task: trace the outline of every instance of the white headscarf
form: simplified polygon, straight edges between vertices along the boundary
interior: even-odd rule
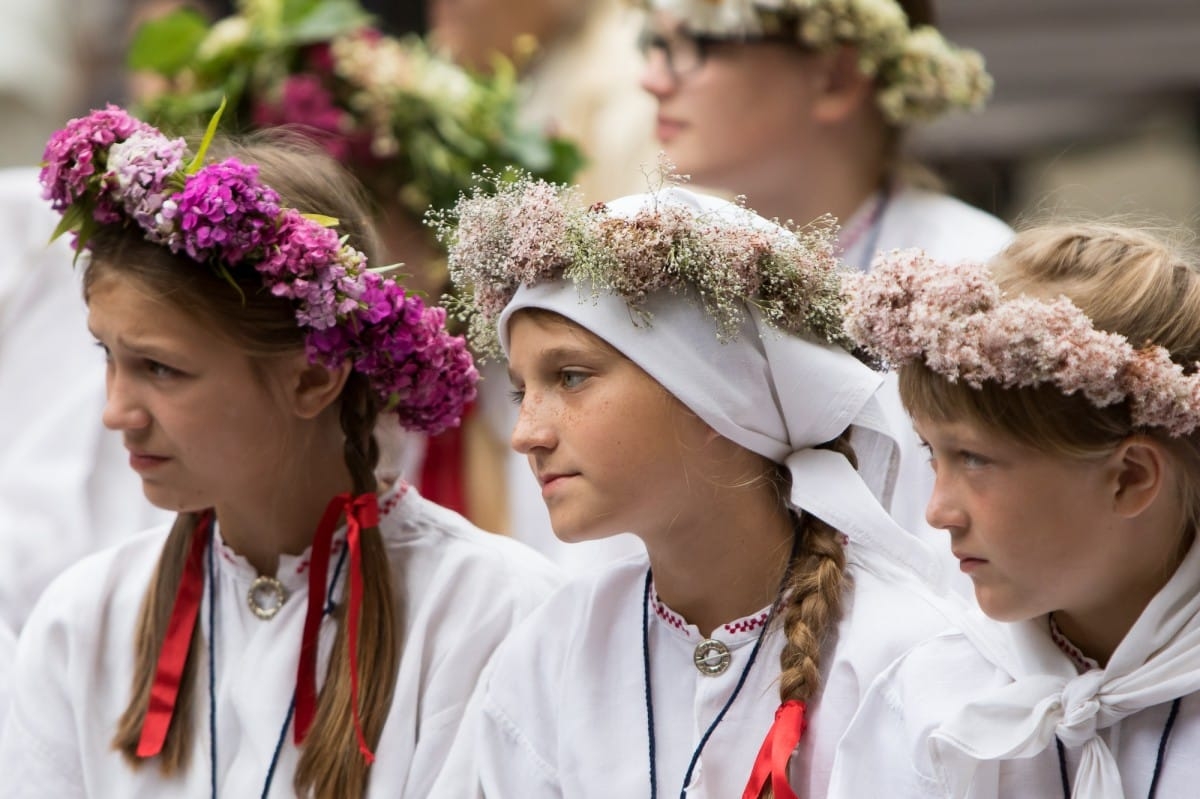
[[[937,586],[941,584],[941,565],[924,544],[898,526],[879,503],[888,503],[896,472],[898,446],[874,395],[883,378],[842,349],[773,329],[749,304],[737,339],[721,343],[714,320],[694,295],[660,292],[644,301],[648,322],[634,315],[622,298],[604,291],[593,297],[592,288],[561,280],[520,287],[498,319],[500,343],[508,354],[508,323],[514,313],[526,307],[553,311],[594,333],[629,358],[721,435],[777,463],[786,463],[792,478],[791,504],[816,516],[895,564],[902,564]],[[674,203],[697,216],[719,214],[731,221],[787,237],[793,234],[736,204],[676,187],[654,193],[630,196],[606,204],[610,216],[632,218],[641,210]],[[860,471],[838,453],[812,448],[835,438],[850,427]]]
[[[1001,624],[979,617],[975,623],[964,625],[963,631],[983,655],[1009,674],[1015,681],[973,701],[932,733],[930,744],[934,762],[950,782],[953,797],[966,797],[979,762],[1033,757],[1052,745],[1056,736],[1068,747],[1082,747],[1082,757],[1073,782],[1072,796],[1076,799],[1124,799],[1123,785],[1113,756],[1098,732],[1142,710],[1200,690],[1200,546],[1194,545],[1165,587],[1154,597],[1112,655],[1106,667],[1079,674],[1049,637],[1046,617],[1013,624]]]

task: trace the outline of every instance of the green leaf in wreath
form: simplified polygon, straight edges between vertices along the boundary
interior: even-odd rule
[[[226,100],[222,99],[221,104],[210,120],[203,138],[198,146],[196,154],[184,171],[189,175],[195,174],[201,169],[208,149],[218,129],[220,119],[226,107]]]
[[[64,211],[61,219],[52,233],[48,243],[51,243],[69,231],[78,230],[90,216],[91,210],[82,202],[75,202]]]
[[[327,41],[369,25],[373,18],[356,2],[345,0],[327,0],[312,5],[308,12],[297,18],[286,17],[282,39],[286,44],[301,45]]]
[[[135,32],[127,58],[127,66],[133,70],[155,72],[168,77],[173,76],[192,61],[199,46],[207,34],[208,26],[204,17],[196,10],[184,8],[144,23]]]
[[[315,213],[302,213],[301,216],[324,227],[330,228],[338,226],[339,222],[339,218]]]

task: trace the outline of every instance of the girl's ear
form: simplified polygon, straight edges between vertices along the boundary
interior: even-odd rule
[[[321,365],[308,363],[307,356],[302,354],[304,360],[294,373],[291,389],[291,399],[296,415],[304,419],[313,419],[339,398],[351,371],[351,364],[345,360],[337,368],[331,368]]]
[[[1147,509],[1165,488],[1168,471],[1168,456],[1160,443],[1146,436],[1134,436],[1125,440],[1110,457],[1113,468],[1113,510],[1125,518],[1135,517]]]
[[[866,75],[859,69],[857,49],[847,46],[842,46],[831,52],[817,55],[815,61],[817,70],[816,97],[813,107],[813,117],[819,122],[830,124],[840,123],[855,114],[864,103],[872,102],[875,89],[875,79]]]

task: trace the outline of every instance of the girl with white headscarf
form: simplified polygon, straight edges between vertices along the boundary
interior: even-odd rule
[[[521,179],[462,201],[455,218],[437,223],[450,246],[452,273],[474,299],[467,310],[478,345],[490,336],[504,351],[520,413],[511,439],[538,477],[556,534],[568,542],[633,532],[646,550],[568,586],[501,646],[477,692],[435,794],[538,797],[641,796],[824,796],[834,747],[869,682],[908,646],[947,627],[944,607],[925,586],[943,584],[937,563],[919,541],[901,533],[879,504],[894,477],[895,447],[874,398],[881,377],[849,353],[840,328],[839,272],[828,224],[794,232],[766,221],[743,207],[671,186],[588,208],[572,191]]]
[[[846,328],[866,349],[899,367],[901,395],[932,455],[938,479],[927,511],[931,523],[948,531],[948,545],[972,581],[983,616],[914,649],[877,680],[839,748],[830,796],[946,797],[984,799],[1063,796],[1078,799],[1194,796],[1200,779],[1200,617],[1200,551],[1193,545],[1200,508],[1200,270],[1165,242],[1140,231],[1095,223],[1036,228],[1023,232],[990,264],[942,265],[917,252],[895,253],[849,291]]]

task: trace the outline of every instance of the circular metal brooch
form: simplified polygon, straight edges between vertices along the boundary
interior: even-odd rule
[[[247,595],[247,599],[249,607],[255,616],[263,620],[270,620],[277,614],[287,599],[286,589],[280,581],[274,577],[266,576],[259,576],[252,582]]]
[[[701,673],[707,676],[716,676],[725,672],[729,667],[731,660],[730,652],[726,645],[715,639],[706,639],[695,647],[694,656],[694,664]]]

